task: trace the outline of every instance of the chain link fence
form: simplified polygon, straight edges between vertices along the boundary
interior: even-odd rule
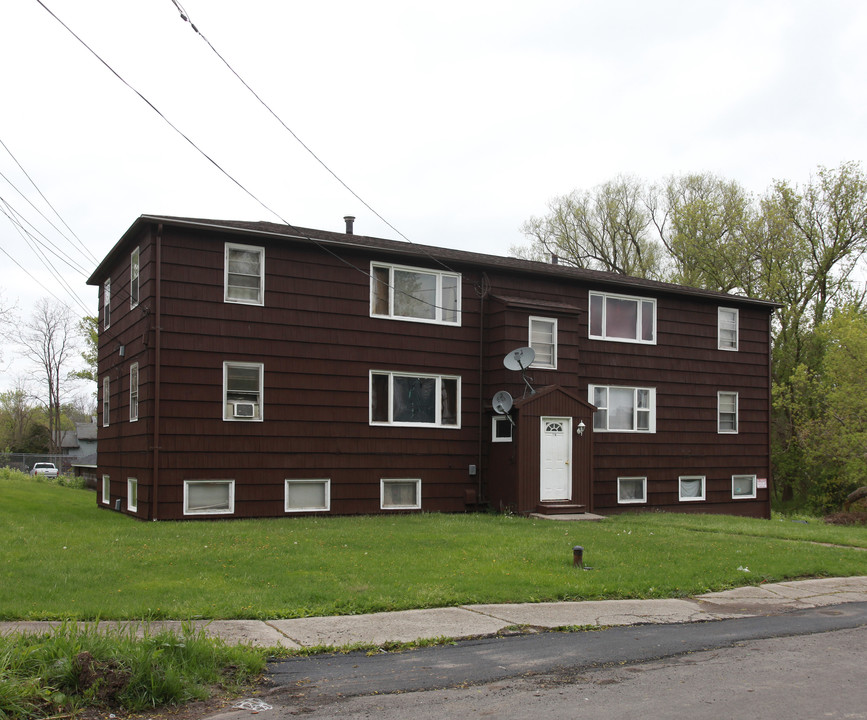
[[[61,474],[72,474],[72,463],[78,459],[76,457],[57,454],[4,453],[0,453],[0,467],[7,467],[19,470],[28,473],[36,462],[51,462],[57,467]]]

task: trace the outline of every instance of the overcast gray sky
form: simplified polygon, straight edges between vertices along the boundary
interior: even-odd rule
[[[520,225],[555,196],[630,173],[651,181],[686,172],[713,171],[761,194],[775,178],[803,183],[818,166],[864,159],[867,140],[867,4],[861,0],[623,1],[437,2],[229,0],[184,0],[183,5],[198,29],[286,123],[347,185],[411,241],[502,255],[522,240]],[[61,26],[36,0],[4,0],[0,5],[0,66],[4,67],[0,138],[93,255],[100,260],[140,213],[280,221],[193,149]],[[355,214],[357,234],[399,237],[341,185],[249,94],[180,15],[172,0],[41,0],[108,64],[264,204],[295,225],[341,231],[344,215]],[[0,248],[0,283],[7,302],[17,300],[23,312],[49,290],[69,301],[5,214],[19,213],[82,265],[87,275],[96,262],[46,224],[18,193],[50,213],[5,149],[0,151]],[[96,312],[96,294],[78,273],[50,255],[91,313]]]

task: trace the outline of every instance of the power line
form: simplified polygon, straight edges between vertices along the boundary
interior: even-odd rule
[[[70,268],[86,278],[88,274],[86,270],[62,250],[32,223],[24,217],[23,213],[14,211],[16,216],[21,220],[18,222],[24,222],[34,231],[28,235],[42,247],[50,252]],[[19,193],[28,203],[30,202],[10,180],[0,172],[0,177],[6,180],[15,191]],[[0,200],[5,204],[7,208],[12,208],[11,204],[4,198],[0,195]],[[50,248],[46,248],[36,237],[33,233],[38,234]],[[33,208],[41,215],[38,209],[30,203]],[[42,217],[51,224],[43,215]]]
[[[107,62],[40,0],[35,1],[50,15],[113,75],[124,85],[144,102],[171,128],[221,173],[246,194],[268,212],[276,217],[291,230],[303,238],[309,241],[340,262],[369,278],[371,277],[369,273],[341,256],[330,248],[296,227],[269,206],[220,165],[188,136],[175,125],[149,100],[139,91],[128,82]],[[401,293],[418,301],[434,307],[440,307],[435,304],[416,297],[390,286],[396,292]]]
[[[43,249],[35,238],[23,225],[16,211],[0,196],[0,202],[6,209],[0,208],[0,212],[7,217],[27,245],[39,259],[58,284],[62,286],[69,296],[84,310],[85,314],[89,315],[90,311],[58,270],[53,265]],[[43,284],[39,282],[40,286],[47,290]],[[15,265],[22,266],[15,260]],[[33,275],[26,271],[32,279]],[[55,295],[49,290],[49,294]]]
[[[178,0],[171,0],[179,12],[181,19],[190,25],[192,29],[208,46],[238,80],[277,121],[325,170],[366,208],[396,233],[410,244],[414,244],[410,239],[377,211],[328,166],[282,119],[242,77],[204,35],[192,21],[189,15]],[[441,260],[426,252],[429,258],[449,271],[454,271]]]
[[[85,245],[43,193],[29,174],[24,168],[4,142],[0,138],[0,143],[35,189],[61,222],[78,242],[80,246],[90,257],[93,262],[98,262],[98,260],[91,252],[89,248]],[[44,219],[56,229],[61,236],[66,237],[54,224],[31,203],[31,204]],[[70,238],[66,238],[68,242]]]

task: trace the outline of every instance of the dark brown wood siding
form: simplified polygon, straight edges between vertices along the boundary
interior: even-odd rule
[[[535,299],[540,309],[510,307],[508,302],[492,302],[490,352],[486,380],[489,396],[503,388],[522,398],[525,391],[519,374],[502,368],[502,357],[507,351],[527,344],[530,315],[557,317],[559,334],[557,371],[531,368],[528,372],[536,386],[555,384],[575,391],[592,403],[587,390],[590,384],[656,388],[656,433],[594,432],[594,506],[599,512],[634,509],[634,505],[618,505],[616,494],[617,477],[647,477],[648,507],[691,512],[721,512],[767,517],[769,513],[769,488],[759,488],[756,499],[732,499],[732,475],[748,474],[770,483],[770,464],[768,440],[770,379],[769,374],[769,310],[760,307],[668,294],[636,292],[632,295],[656,299],[657,341],[653,345],[590,339],[587,318],[589,290],[608,291],[604,285],[578,287],[501,274],[493,281],[493,295]],[[717,311],[720,306],[739,308],[739,350],[729,351],[717,349]],[[738,392],[740,429],[736,435],[717,433],[717,392]],[[706,475],[706,499],[702,502],[681,502],[678,498],[679,476]],[[543,306],[555,303],[572,302],[580,308],[577,315]]]
[[[656,390],[656,433],[594,433],[587,422],[593,448],[593,493],[585,504],[601,512],[636,508],[616,503],[617,477],[647,476],[648,507],[767,516],[769,491],[760,488],[756,500],[732,500],[731,475],[745,473],[768,479],[769,363],[768,309],[735,300],[724,305],[739,308],[740,346],[737,352],[717,350],[717,301],[670,292],[634,292],[657,302],[657,343],[650,345],[590,340],[587,325],[588,292],[605,286],[473,265],[448,267],[462,276],[460,327],[370,317],[370,260],[441,270],[440,264],[410,251],[403,257],[346,245],[336,257],[312,242],[165,227],[160,237],[161,263],[156,267],[156,227],[151,225],[136,239],[141,251],[141,302],[129,310],[129,252],[120,253],[112,273],[112,324],[100,337],[100,377],[111,377],[111,424],[99,430],[99,473],[111,475],[113,497],[125,498],[127,477],[139,479],[139,518],[182,519],[184,480],[235,480],[235,517],[283,516],[285,479],[331,479],[331,512],[340,514],[380,512],[380,479],[421,479],[422,510],[462,511],[478,490],[485,500],[492,477],[526,465],[502,496],[524,508],[538,489],[538,457],[516,457],[517,449],[490,442],[490,399],[497,390],[507,390],[520,399],[526,390],[519,374],[503,368],[505,353],[529,343],[529,316],[558,319],[557,369],[529,369],[533,387],[559,386],[588,401],[588,384],[652,387]],[[379,426],[369,423],[370,370],[452,375],[461,377],[460,428]],[[265,305],[224,303],[224,242],[265,247]],[[263,422],[223,421],[223,364],[226,360],[264,364]],[[717,433],[717,391],[739,393],[739,433],[733,436]],[[704,502],[678,501],[679,475],[706,475],[707,494]],[[140,362],[139,422],[129,423],[129,365]],[[155,419],[157,320],[159,310],[159,417]],[[534,464],[536,489],[520,480]],[[155,298],[157,274],[161,284],[160,303]]]

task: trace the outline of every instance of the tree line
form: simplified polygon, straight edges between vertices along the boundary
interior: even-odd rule
[[[867,253],[867,178],[859,163],[846,162],[835,168],[819,167],[805,185],[776,180],[763,195],[751,194],[737,182],[708,173],[675,176],[653,184],[631,176],[621,176],[588,190],[579,190],[551,199],[546,214],[531,218],[521,227],[528,244],[511,248],[517,257],[546,261],[555,255],[561,263],[773,301],[782,306],[774,313],[772,340],[773,377],[772,450],[776,499],[824,511],[837,509],[849,491],[867,483],[867,308],[863,278],[856,277]]]

